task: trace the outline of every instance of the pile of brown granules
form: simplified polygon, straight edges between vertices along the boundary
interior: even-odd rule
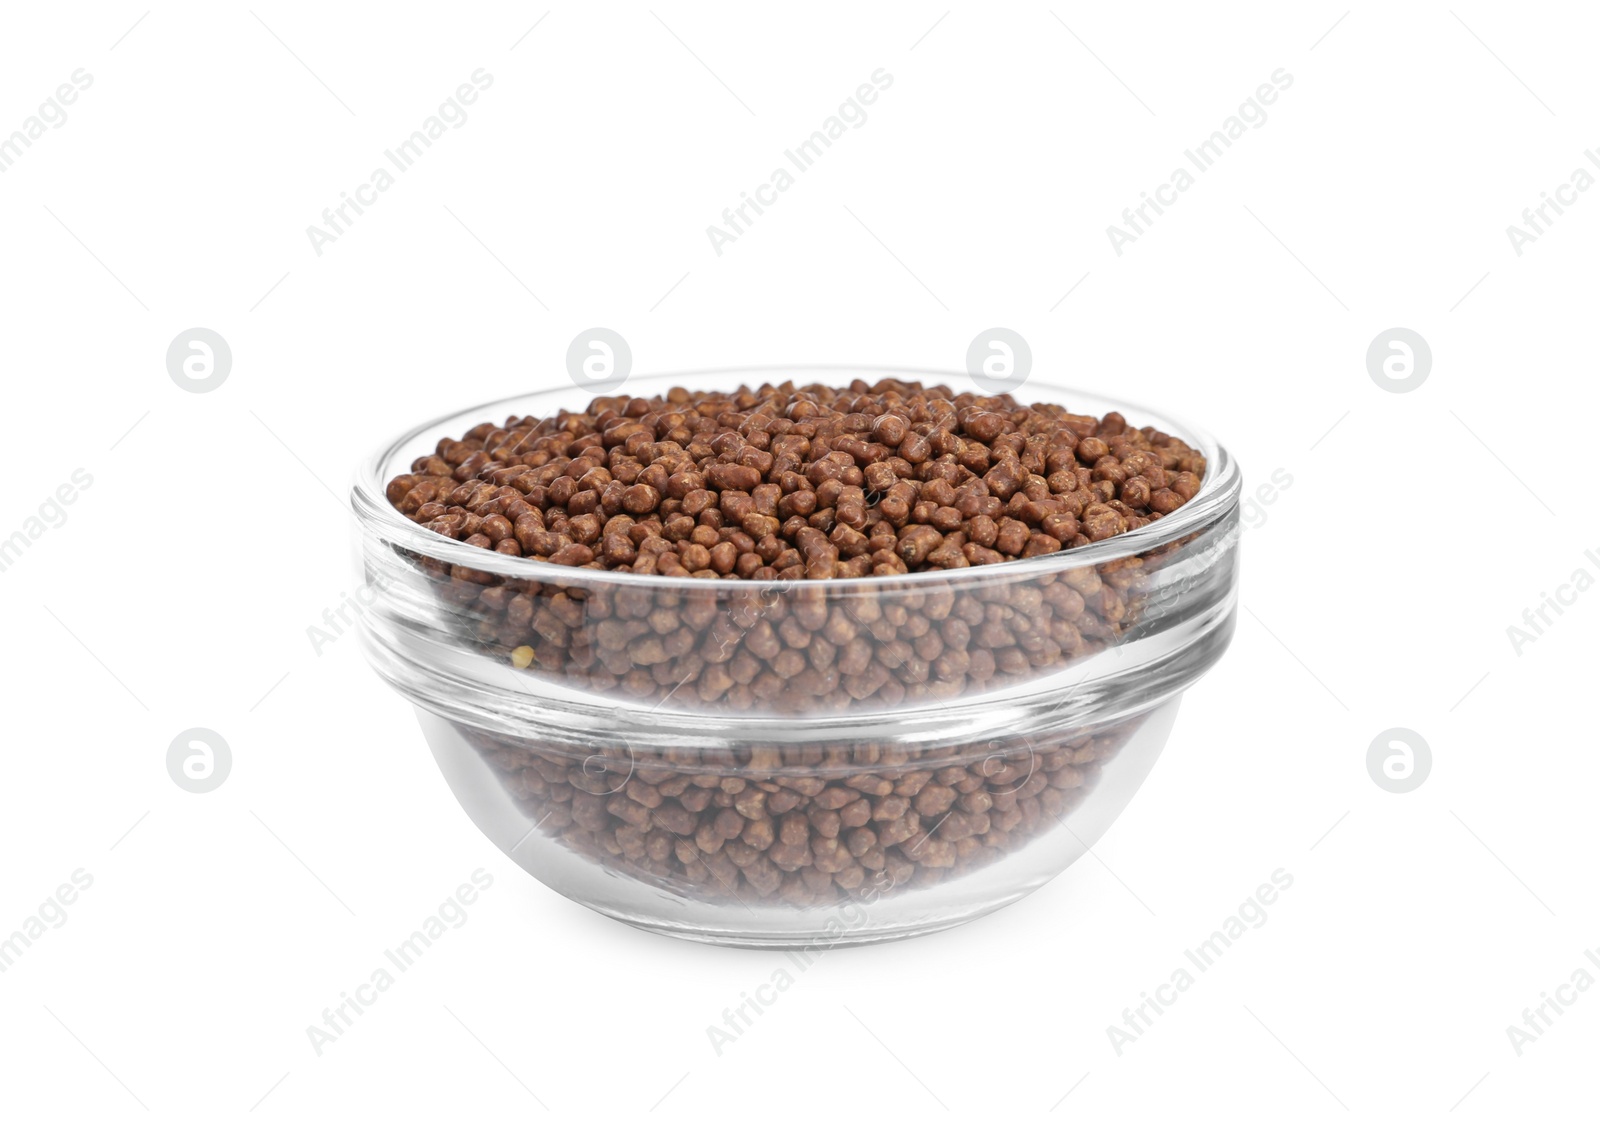
[[[988,865],[1058,826],[1091,792],[1102,768],[1137,731],[1145,718],[1138,716],[1114,724],[1029,737],[1009,735],[973,747],[912,753],[885,748],[871,765],[840,766],[774,747],[750,749],[739,767],[677,769],[665,760],[651,763],[623,749],[592,757],[574,748],[468,733],[479,753],[502,773],[502,783],[537,827],[578,853],[683,895],[702,899],[815,907],[855,900],[867,903],[902,889],[930,886]],[[851,755],[831,749],[829,761]]]
[[[468,544],[559,564],[664,575],[786,580],[878,576],[988,564],[1071,548],[1137,528],[1175,510],[1199,491],[1205,459],[1182,441],[1149,428],[1132,429],[1117,412],[1096,420],[1053,405],[1020,406],[1010,397],[955,396],[946,388],[888,380],[841,389],[785,384],[718,394],[674,388],[663,397],[597,397],[586,412],[479,424],[459,440],[446,440],[386,487],[389,500],[410,519]]]

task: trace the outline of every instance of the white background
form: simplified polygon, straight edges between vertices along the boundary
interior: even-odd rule
[[[79,67],[94,83],[0,178],[6,462],[0,538],[18,529],[80,467],[94,482],[1,578],[7,778],[0,796],[0,934],[13,930],[79,867],[94,883],[0,979],[0,1110],[9,1116],[273,1117],[656,1114],[669,1117],[980,1114],[1146,1117],[1205,1104],[1239,1118],[1592,1113],[1600,994],[1589,990],[1519,1058],[1505,1031],[1599,949],[1592,696],[1599,594],[1587,592],[1519,653],[1506,630],[1595,558],[1592,318],[1600,191],[1588,192],[1519,257],[1505,231],[1600,145],[1590,22],[1578,5],[977,5],[513,4],[344,6],[260,3],[8,5],[0,29],[0,134],[18,127]],[[977,331],[1003,324],[1031,341],[1037,379],[1143,400],[1211,429],[1242,459],[1252,489],[1281,469],[1293,480],[1252,513],[1234,647],[1188,697],[1165,757],[1095,853],[1022,903],[960,930],[902,944],[830,952],[719,1057],[705,1032],[782,960],[647,936],[588,912],[527,878],[474,830],[435,771],[408,706],[369,673],[351,636],[315,652],[306,631],[353,586],[342,496],[356,458],[411,423],[479,401],[564,383],[568,340],[597,323],[626,335],[640,373],[791,360],[957,368]],[[480,866],[495,883],[446,938],[319,1058],[305,1031]],[[719,258],[704,232],[879,67],[895,80],[854,129]],[[480,66],[495,79],[469,114],[319,257],[306,230]],[[1294,84],[1148,233],[1116,255],[1105,231],[1280,67]],[[1279,867],[1295,884],[1224,958],[1119,1057],[1106,1032]],[[193,796],[167,778],[167,744],[193,725],[218,730],[235,758],[223,787]],[[1431,376],[1413,393],[1386,393],[1367,374],[1368,343],[1395,325],[1421,332],[1433,349]],[[197,325],[228,339],[234,366],[216,392],[186,393],[166,373],[168,342]],[[1398,725],[1432,746],[1432,774],[1410,795],[1388,794],[1367,775],[1368,743]]]

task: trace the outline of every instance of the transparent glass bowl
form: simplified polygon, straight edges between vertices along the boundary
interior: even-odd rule
[[[1015,396],[1101,416],[1112,410],[1181,438],[1207,457],[1201,492],[1171,515],[1102,542],[1024,560],[892,577],[799,581],[706,580],[567,567],[468,546],[411,523],[385,497],[387,482],[482,421],[584,409],[593,395],[575,387],[475,407],[409,431],[363,464],[353,489],[365,648],[376,671],[416,707],[425,736],[456,798],[482,831],[524,869],[571,899],[643,929],[724,944],[793,948],[886,940],[947,928],[1011,903],[1049,880],[1094,844],[1131,799],[1169,737],[1182,693],[1221,656],[1233,632],[1237,581],[1239,468],[1210,436],[1139,407],[1032,382]],[[620,392],[651,397],[677,384],[696,389],[901,378],[982,394],[964,375],[905,370],[791,367],[704,372],[630,381]]]

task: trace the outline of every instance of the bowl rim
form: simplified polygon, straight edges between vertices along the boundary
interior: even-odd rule
[[[936,569],[889,576],[873,575],[812,581],[777,578],[714,580],[572,566],[552,566],[545,560],[497,553],[446,537],[406,518],[385,496],[391,459],[424,433],[470,420],[469,428],[517,403],[570,396],[575,388],[558,387],[507,396],[426,420],[387,442],[358,462],[350,490],[350,504],[362,532],[379,533],[388,541],[437,560],[504,577],[693,592],[740,589],[757,594],[813,584],[843,592],[965,580],[1020,579],[1116,561],[1173,543],[1213,522],[1238,505],[1243,476],[1235,458],[1207,431],[1163,412],[1088,390],[1028,380],[1010,392],[1014,397],[1029,385],[1050,395],[1033,399],[1054,403],[1089,398],[1161,430],[1180,437],[1206,456],[1207,469],[1199,492],[1174,513],[1101,541],[1036,556],[959,569]],[[892,378],[936,384],[971,382],[970,375],[946,370],[839,363],[787,363],[706,368],[630,377],[624,386],[667,389],[672,383],[693,387],[696,379],[743,374],[748,385],[789,381],[806,372],[839,374],[870,380]],[[590,399],[619,395],[625,387],[590,394]]]

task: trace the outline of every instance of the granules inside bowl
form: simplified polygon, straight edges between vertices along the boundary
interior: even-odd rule
[[[1198,492],[1205,458],[1181,440],[1150,428],[1134,429],[1116,412],[1097,420],[1053,404],[1020,407],[1010,396],[982,397],[886,379],[840,389],[786,384],[719,394],[674,389],[660,397],[596,397],[585,412],[478,425],[461,440],[446,439],[387,485],[387,497],[405,516],[435,532],[487,550],[545,561],[516,578],[413,554],[459,630],[518,669],[598,692],[739,711],[811,712],[934,702],[1035,678],[1114,642],[1136,621],[1150,573],[1173,548],[1011,579],[996,563],[1068,550],[1140,527],[1178,508]],[[688,592],[593,578],[596,570],[705,579]],[[912,583],[905,574],[948,571],[950,581]],[[865,590],[832,581],[874,577]]]
[[[1011,396],[979,397],[912,382],[855,380],[847,389],[785,384],[723,393],[671,389],[664,397],[600,397],[583,412],[480,424],[458,440],[446,439],[387,485],[387,497],[407,518],[468,544],[563,565],[678,576],[791,580],[878,576],[989,564],[1071,548],[1126,532],[1175,510],[1199,491],[1205,458],[1181,440],[1150,428],[1134,429],[1115,411],[1098,420],[1053,404],[1021,406]]]
[[[1102,768],[1141,727],[1142,715],[1098,728],[999,736],[989,741],[914,753],[898,748],[864,754],[859,748],[796,749],[767,746],[739,750],[734,759],[685,765],[637,757],[626,746],[588,755],[579,747],[463,731],[469,741],[502,775],[502,784],[539,829],[593,860],[681,895],[721,901],[815,907],[852,899],[868,902],[906,887],[927,887],[983,867],[1057,827],[1093,790]]]

